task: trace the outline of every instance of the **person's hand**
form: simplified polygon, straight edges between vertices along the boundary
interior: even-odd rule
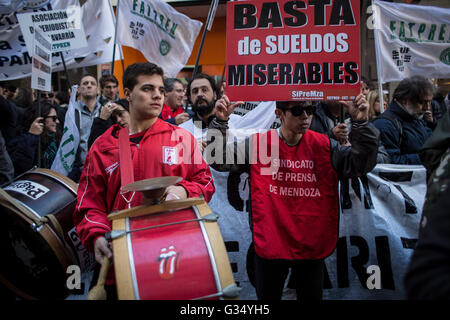
[[[110,103],[105,104],[101,109],[100,115],[99,117],[104,120],[108,120],[110,117],[113,111],[119,107],[119,105],[118,104],[109,102]]]
[[[423,116],[423,120],[427,122],[433,122],[433,114],[431,110],[428,110],[424,112]]]
[[[197,142],[200,153],[204,153],[203,152],[207,145],[207,142],[201,138],[196,140],[198,141]]]
[[[44,129],[43,118],[44,117],[37,117],[33,122],[30,127],[29,132],[30,133],[34,135],[41,135]]]
[[[369,118],[369,105],[365,98],[363,94],[359,94],[355,99],[354,101],[340,101],[340,103],[344,104],[347,108],[348,112],[351,116],[353,120],[358,121],[367,121]]]
[[[332,131],[337,140],[343,144],[347,142],[348,140],[348,129],[346,124],[344,123],[340,123],[332,129]]]
[[[188,120],[189,120],[189,114],[185,112],[184,112],[180,114],[175,117],[175,123],[178,125],[183,123]]]
[[[180,186],[170,186],[166,188],[166,200],[171,200],[186,199],[187,197],[187,193],[184,187]]]
[[[112,252],[109,244],[104,236],[99,236],[96,240],[94,244],[94,248],[95,260],[101,265],[105,256],[109,259],[113,258],[112,257]]]
[[[239,101],[237,102],[231,103],[229,99],[226,95],[224,95],[218,100],[217,100],[215,105],[216,109],[216,117],[220,120],[224,121],[228,121],[230,115],[238,105],[240,105],[244,103],[243,101]]]

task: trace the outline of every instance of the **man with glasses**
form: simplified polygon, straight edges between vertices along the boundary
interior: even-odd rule
[[[175,125],[179,125],[189,120],[189,114],[185,111],[183,107],[184,90],[183,83],[179,79],[175,78],[164,78],[164,86],[166,91],[165,96],[165,102],[161,113],[160,118],[167,122]]]
[[[49,103],[53,104],[55,103],[54,94],[53,92],[43,91],[41,91],[39,92],[41,101],[49,102]]]
[[[428,111],[431,109],[431,102],[436,88],[425,78],[421,76],[413,76],[413,77],[402,80],[394,91],[393,99],[387,110],[373,121],[374,125],[380,130],[380,139],[394,164],[403,164],[416,165],[421,163],[418,153],[427,139],[432,134],[432,130],[421,116],[425,114],[425,120]]]
[[[352,128],[349,138],[351,146],[345,146],[323,134],[309,130],[315,107],[311,101],[277,101],[275,113],[282,123],[279,129],[253,135],[241,142],[225,143],[228,126],[228,120],[235,107],[242,102],[231,103],[226,94],[216,102],[216,117],[209,126],[206,152],[209,164],[216,170],[223,171],[240,169],[247,171],[250,177],[250,202],[249,215],[255,254],[247,260],[247,269],[253,269],[255,276],[256,292],[259,300],[281,300],[285,281],[290,268],[297,275],[295,285],[298,299],[311,300],[320,300],[322,296],[323,273],[324,259],[334,251],[338,237],[339,204],[338,193],[338,179],[357,177],[371,171],[376,164],[378,144],[378,130],[368,122],[369,105],[361,93],[353,102],[346,102],[352,120],[351,124]],[[211,142],[211,136],[215,137],[215,144]]]

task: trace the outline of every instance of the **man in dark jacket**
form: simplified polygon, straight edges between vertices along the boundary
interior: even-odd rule
[[[276,115],[280,118],[281,128],[253,135],[241,142],[229,145],[225,144],[230,114],[239,103],[231,103],[225,94],[216,103],[216,116],[209,125],[208,136],[214,136],[216,143],[210,141],[205,152],[209,164],[218,171],[240,170],[248,171],[250,178],[250,202],[249,213],[255,252],[254,259],[256,291],[258,299],[281,300],[284,283],[290,268],[297,273],[297,298],[309,300],[318,300],[322,298],[323,273],[324,259],[334,251],[338,236],[338,178],[350,178],[360,176],[372,170],[375,165],[378,146],[378,130],[368,122],[368,104],[361,93],[353,103],[348,103],[349,112],[352,117],[351,146],[342,146],[335,140],[309,129],[313,115],[314,107],[311,101],[291,101],[277,102]],[[226,162],[234,159],[238,161]]]
[[[418,153],[427,139],[431,135],[432,131],[423,120],[418,118],[422,113],[429,109],[434,93],[435,88],[427,79],[421,76],[416,76],[402,80],[394,92],[393,96],[393,100],[387,110],[373,121],[374,125],[379,129],[381,142],[382,142],[391,158],[391,162],[395,164],[421,164]]]
[[[422,149],[420,154],[426,168],[433,171],[428,181],[427,195],[423,210],[420,226],[418,241],[409,265],[408,271],[405,277],[405,286],[408,298],[416,300],[448,300],[450,296],[450,213],[449,208],[450,202],[450,119],[447,113],[439,122],[438,126],[424,149]]]

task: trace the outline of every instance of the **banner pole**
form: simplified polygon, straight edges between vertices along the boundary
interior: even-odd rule
[[[117,0],[116,8],[115,23],[114,44],[113,42],[113,53],[111,67],[111,75],[114,75],[114,66],[115,56],[116,46],[117,36],[118,22],[117,22],[119,14],[119,1],[121,0]],[[113,15],[114,17],[114,14]],[[123,62],[122,63],[123,65]]]
[[[375,20],[373,24],[374,29],[374,31],[375,53],[376,57],[377,79],[378,77],[378,91],[380,107],[380,114],[384,112],[384,107],[382,83],[383,83],[382,74],[381,75],[379,56],[381,53],[379,52],[378,33],[377,21],[374,19],[378,16],[376,16],[376,12],[374,4],[374,1],[372,0],[372,18]]]
[[[68,87],[67,91],[68,90],[71,88],[71,83],[70,78],[66,65],[65,60],[63,56],[63,52],[59,52],[59,54],[60,54],[64,69],[66,76],[66,80]]]
[[[38,162],[37,161],[38,168],[41,168],[41,135],[42,135],[41,133],[38,137],[38,148],[37,152]],[[40,93],[42,92],[39,90],[37,90],[37,117],[40,117],[41,113],[41,105],[40,103],[41,97]],[[44,122],[42,124],[44,127],[45,120],[44,118]]]
[[[203,47],[207,31],[211,29],[215,14],[218,4],[218,0],[214,0],[211,4],[206,24],[204,28],[200,45],[196,60],[194,71],[192,77],[193,78],[194,78],[197,72],[199,61]]]

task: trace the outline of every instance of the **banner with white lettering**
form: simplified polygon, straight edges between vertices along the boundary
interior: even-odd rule
[[[36,12],[44,14],[49,11],[58,10],[64,10],[69,7],[74,6],[79,6],[79,0],[48,0],[44,1],[26,1],[27,4],[23,6],[15,6],[17,11],[5,13],[0,16],[0,81],[18,79],[31,76],[32,54],[28,51],[24,36],[21,32],[17,15],[23,13]],[[108,0],[87,0],[81,7],[82,24],[85,32],[85,41],[87,41],[87,47],[63,52],[66,68],[71,69],[84,67],[106,63],[111,63],[114,41],[114,14],[111,6]],[[52,63],[52,72],[65,70],[60,57],[54,56]],[[120,46],[116,46],[116,50],[121,50]],[[116,60],[121,59],[118,53]]]
[[[227,94],[232,100],[257,101],[270,100],[274,101],[299,100],[352,100],[359,93],[360,47],[360,0],[334,0],[327,3],[316,1],[290,1],[286,0],[274,1],[248,0],[250,1],[228,1],[227,6],[227,21],[226,54]]]
[[[169,77],[175,77],[178,73],[186,64],[191,54],[196,39],[203,24],[199,21],[191,19],[185,15],[180,13],[167,3],[161,0],[122,0],[119,2],[117,43],[134,48],[142,53],[148,61],[154,63],[163,68],[164,74]]]
[[[378,70],[381,83],[400,80],[415,75],[422,75],[429,78],[448,78],[450,71],[450,9],[431,6],[424,6],[373,0],[373,8],[375,44]]]

